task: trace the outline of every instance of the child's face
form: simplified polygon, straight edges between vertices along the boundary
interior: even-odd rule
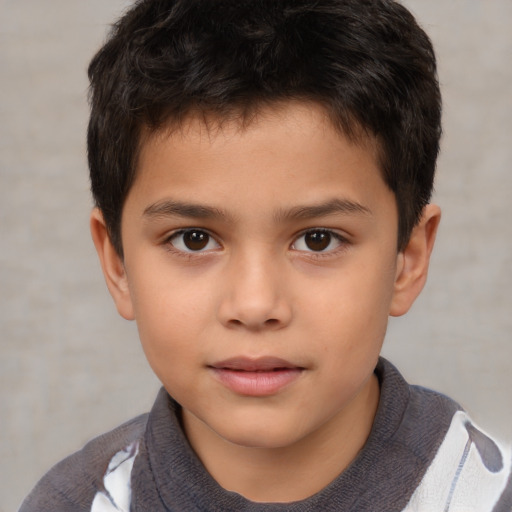
[[[244,446],[284,447],[315,433],[342,416],[368,388],[381,347],[394,298],[401,257],[396,251],[398,218],[394,195],[383,182],[372,147],[352,145],[331,126],[318,106],[290,104],[275,112],[265,111],[245,130],[228,123],[220,129],[207,131],[201,121],[192,120],[181,130],[152,137],[142,148],[136,179],[123,209],[122,234],[125,259],[116,300],[122,316],[136,319],[144,350],[153,369],[171,395],[183,406],[185,425],[206,424],[215,435]]]

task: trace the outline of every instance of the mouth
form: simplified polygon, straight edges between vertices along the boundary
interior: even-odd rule
[[[305,368],[279,358],[265,357],[253,359],[244,357],[237,357],[214,363],[208,367],[219,382],[238,395],[261,397],[274,395],[290,385],[301,376]]]
[[[253,359],[246,357],[237,357],[214,363],[210,368],[248,372],[266,372],[284,370],[286,369],[301,368],[296,365],[280,358],[270,357],[262,357]]]

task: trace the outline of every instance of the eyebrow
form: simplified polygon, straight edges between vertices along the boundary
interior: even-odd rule
[[[333,199],[326,202],[314,205],[310,205],[296,206],[289,209],[279,210],[274,217],[277,222],[296,219],[303,220],[338,214],[357,214],[372,215],[371,210],[365,206],[359,203],[345,199]],[[215,207],[191,203],[187,203],[171,200],[162,200],[151,205],[146,208],[143,213],[143,217],[154,218],[158,218],[174,216],[197,219],[221,219],[225,220],[231,217],[223,210]]]
[[[287,210],[282,210],[277,213],[276,220],[285,220],[298,219],[305,220],[320,217],[338,214],[357,214],[372,215],[371,210],[362,204],[350,200],[337,198],[326,202],[315,205],[311,205],[297,206]]]
[[[163,200],[149,206],[144,210],[143,215],[144,217],[155,218],[173,216],[201,219],[221,218],[225,220],[228,216],[227,213],[220,209],[214,207],[190,203],[186,203],[172,200]]]

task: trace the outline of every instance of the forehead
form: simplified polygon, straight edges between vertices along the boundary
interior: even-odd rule
[[[372,134],[366,129],[354,118],[343,127],[337,115],[331,112],[329,108],[315,101],[305,100],[275,100],[268,102],[260,101],[250,105],[232,105],[219,112],[214,110],[193,109],[184,115],[171,118],[154,128],[150,128],[146,125],[142,126],[141,135],[139,139],[139,154],[149,144],[153,142],[171,137],[177,141],[182,140],[209,142],[226,137],[240,136],[254,128],[264,125],[267,130],[272,126],[283,125],[290,122],[307,129],[328,129],[336,133],[342,138],[369,151],[379,162],[381,154],[381,142],[378,137]]]
[[[384,185],[381,175],[378,154],[379,147],[376,139],[367,135],[360,129],[354,131],[349,138],[332,124],[326,111],[319,104],[302,102],[284,102],[263,108],[244,116],[235,114],[221,118],[212,114],[194,113],[179,123],[172,124],[151,133],[147,131],[143,134],[134,187],[142,186],[149,195],[160,195],[165,187],[174,195],[195,189],[195,193],[204,192],[241,195],[245,188],[252,187],[255,195],[259,191],[284,199],[293,190],[307,199],[309,187],[316,190],[331,188],[344,175],[345,185],[361,189]],[[373,180],[368,181],[368,175],[375,175]]]

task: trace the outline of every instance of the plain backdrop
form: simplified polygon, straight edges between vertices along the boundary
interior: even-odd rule
[[[106,290],[88,230],[88,216],[91,208],[85,153],[87,63],[103,40],[108,26],[130,2],[115,0],[0,0],[0,435],[0,512],[12,511],[49,466],[80,447],[89,439],[150,408],[159,385],[148,367],[138,343],[135,326],[118,317]],[[408,316],[391,321],[384,351],[410,381],[438,389],[457,399],[484,429],[511,440],[512,402],[511,342],[512,314],[512,4],[509,0],[410,0],[403,2],[412,9],[433,40],[438,53],[440,79],[444,95],[444,135],[435,196],[444,213],[428,285]]]

